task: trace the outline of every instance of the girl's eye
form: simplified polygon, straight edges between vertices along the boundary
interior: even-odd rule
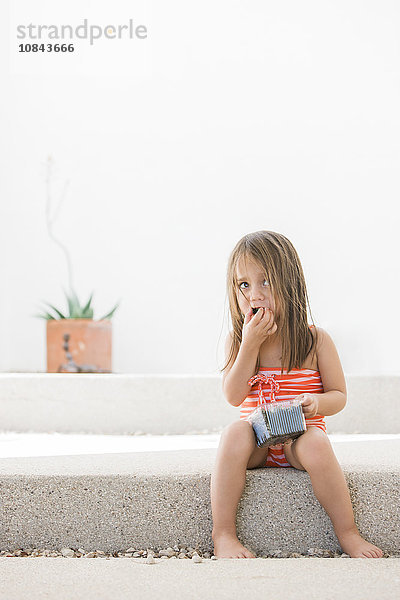
[[[245,289],[247,288],[241,286],[248,286],[248,283],[246,282],[242,282],[239,284],[239,288],[241,289]],[[265,279],[264,278],[263,284],[265,287],[269,286],[269,282]]]

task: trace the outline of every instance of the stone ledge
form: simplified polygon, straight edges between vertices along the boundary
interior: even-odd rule
[[[108,434],[132,434],[138,431],[153,434],[183,434],[195,431],[219,431],[226,425],[239,418],[239,409],[229,405],[222,395],[221,377],[217,375],[185,375],[73,374],[16,373],[12,374],[0,374],[0,422],[2,431],[69,432]],[[400,376],[348,376],[346,378],[348,393],[347,406],[337,415],[326,417],[328,433],[400,433],[400,412],[397,407],[400,394]]]
[[[71,548],[99,549],[112,552],[131,547],[166,547],[176,545],[193,546],[202,551],[212,551],[211,530],[210,475],[215,458],[216,449],[156,452],[1,459],[0,464],[0,550],[21,547]],[[245,490],[239,505],[237,522],[240,539],[258,554],[280,550],[284,552],[306,552],[311,547],[321,547],[336,551],[341,550],[329,519],[314,495],[309,474],[290,468],[248,470]],[[349,486],[357,525],[364,536],[388,553],[400,552],[398,525],[400,518],[400,440],[387,440],[376,442],[353,442],[332,444]]]

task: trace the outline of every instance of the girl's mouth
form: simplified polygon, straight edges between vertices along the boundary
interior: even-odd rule
[[[257,308],[253,308],[253,310],[252,308],[253,314],[256,314],[259,309],[258,307]]]

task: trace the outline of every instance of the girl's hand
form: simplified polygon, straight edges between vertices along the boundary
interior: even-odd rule
[[[302,409],[304,414],[306,418],[310,418],[316,416],[318,412],[319,407],[318,396],[317,394],[310,394],[306,393],[298,396],[295,398],[301,398],[302,400],[301,405],[302,403]]]
[[[253,314],[252,308],[246,313],[243,325],[242,336],[242,342],[245,341],[260,347],[267,337],[273,334],[277,331],[277,325],[274,321],[274,316],[272,310],[263,307],[258,309],[257,313]]]

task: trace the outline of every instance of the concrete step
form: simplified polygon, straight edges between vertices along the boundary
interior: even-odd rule
[[[233,407],[223,398],[220,375],[164,375],[15,373],[11,374],[0,374],[0,427],[1,431],[40,432],[56,431],[61,433],[74,432],[104,434],[132,434],[138,431],[153,434],[186,434],[190,432],[219,431],[226,425],[239,417],[239,409]],[[346,379],[348,390],[348,401],[344,410],[337,414],[326,418],[328,433],[398,433],[400,429],[400,412],[397,407],[400,394],[400,376],[357,376],[347,375]]]
[[[143,600],[164,600],[214,598],[225,600],[260,597],[293,600],[306,597],[310,600],[337,600],[398,600],[400,578],[399,573],[400,559],[333,559],[315,558],[277,559],[236,559],[204,560],[198,565],[189,560],[158,560],[152,565],[144,564],[141,559],[115,558],[107,559],[27,558],[0,558],[0,566],[2,583],[0,597],[5,600],[21,600],[25,598],[55,600],[102,600],[130,598],[139,598]]]
[[[215,458],[216,448],[160,451],[145,451],[53,456],[10,457],[0,459],[0,550],[31,547],[55,549],[67,547],[114,552],[131,547],[142,548],[162,548],[177,545],[197,547],[201,551],[212,551],[211,529],[210,476]],[[239,506],[237,522],[240,539],[258,555],[276,551],[305,553],[311,546],[341,551],[328,516],[314,496],[308,473],[291,469],[270,468],[247,471],[245,490]],[[350,488],[356,522],[362,535],[388,553],[400,553],[400,441],[399,436],[382,436],[359,441],[353,437],[347,440],[331,441]]]

